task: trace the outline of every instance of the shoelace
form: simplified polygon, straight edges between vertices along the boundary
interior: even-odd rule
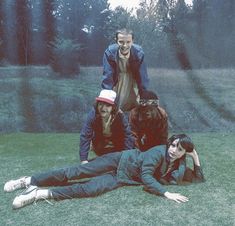
[[[23,191],[19,192],[18,192],[17,196],[21,195],[25,195],[25,194],[27,190],[30,186],[29,184],[27,187],[26,185],[26,187]],[[49,204],[52,205],[55,205],[53,203],[46,198],[44,197],[41,198]],[[39,198],[38,200],[35,196],[35,200],[33,201],[33,205],[37,205],[37,202],[41,200]],[[36,188],[36,190],[39,189],[35,187],[35,188],[30,191],[30,193],[33,192]],[[36,192],[37,194],[37,191]]]
[[[22,190],[20,190],[16,192],[16,196],[23,195],[24,195],[24,194],[26,191],[30,186],[28,185],[27,184],[25,188],[22,192]]]
[[[41,197],[41,199],[37,199],[36,196],[37,198],[37,192],[38,188],[36,188],[36,195],[35,199],[33,203],[33,205],[37,205],[37,202],[43,199],[45,201],[49,204],[53,206],[54,204],[46,198],[45,197]],[[33,190],[32,189],[32,191],[33,191]]]
[[[54,204],[46,198],[43,197],[41,198],[49,204],[53,206]],[[35,205],[37,205],[37,201],[40,201],[40,199],[36,199],[35,197],[35,201],[32,203]]]

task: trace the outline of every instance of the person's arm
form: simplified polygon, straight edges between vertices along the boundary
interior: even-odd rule
[[[191,157],[192,157],[194,165],[197,166],[201,167],[200,166],[200,163],[198,154],[195,149],[191,152],[187,152],[186,154]]]
[[[108,56],[109,54],[108,49],[107,49],[104,54],[103,59],[103,75],[102,79],[101,86],[103,89],[113,89],[114,83],[114,73],[115,61],[113,61],[109,60]]]
[[[161,108],[159,108],[159,109],[161,116],[161,126],[160,130],[158,134],[159,134],[159,138],[160,144],[167,144],[168,136],[168,117],[166,111]]]
[[[92,122],[94,121],[95,115],[95,111],[93,108],[88,114],[86,122],[83,125],[82,129],[80,133],[80,146],[79,150],[80,160],[82,164],[87,163],[88,161],[88,154],[90,149],[90,145],[92,140],[93,134]]]
[[[135,108],[131,110],[129,115],[129,119],[130,129],[134,139],[134,143],[136,148],[140,149],[140,142],[138,130],[138,123],[136,115],[137,114],[136,111],[137,111]]]
[[[124,130],[124,146],[125,150],[133,149],[135,147],[134,142],[134,137],[131,131],[129,123],[127,119],[124,114],[125,113],[119,113],[121,114],[121,118]]]
[[[186,159],[184,158],[179,160],[179,165],[177,169],[171,172],[171,180],[169,182],[170,185],[177,185],[181,183],[183,179],[186,168]]]
[[[159,183],[154,177],[154,173],[156,168],[161,164],[162,158],[164,158],[160,150],[155,149],[157,148],[153,148],[149,151],[145,152],[145,157],[142,166],[141,178],[145,188],[144,189],[153,194],[165,196],[168,199],[178,202],[184,202],[189,201],[187,197],[180,195],[182,194],[168,192],[164,186]]]
[[[146,63],[145,65],[144,59],[143,59],[140,65],[140,69],[139,69],[141,80],[141,86],[142,90],[146,90],[148,88],[149,84],[149,79],[148,77]]]
[[[205,180],[204,176],[200,163],[199,157],[197,151],[195,149],[191,152],[187,152],[186,154],[192,158],[194,165],[193,175],[192,182],[204,182]]]
[[[140,46],[139,54],[138,52],[140,62],[139,67],[139,71],[141,82],[141,87],[138,87],[142,90],[140,91],[144,90],[147,90],[149,85],[149,77],[147,71],[147,69],[144,58],[144,53],[141,47]]]

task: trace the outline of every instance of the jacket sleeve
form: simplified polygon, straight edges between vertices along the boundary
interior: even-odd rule
[[[170,179],[169,184],[176,185],[181,183],[183,179],[186,167],[186,162],[185,158],[183,159],[181,159],[179,163],[179,167],[175,170],[171,172],[171,181]]]
[[[109,50],[107,49],[104,54],[103,59],[103,75],[102,79],[101,86],[103,89],[113,89],[114,83],[114,72],[115,62],[110,60],[108,57],[109,54],[108,53]]]
[[[156,147],[153,148],[143,154],[145,154],[144,159],[142,165],[141,178],[144,185],[144,189],[149,192],[153,194],[160,195],[165,195],[163,194],[167,191],[154,177],[154,173],[156,169],[160,164],[161,163],[162,155],[161,151],[159,151],[155,149]]]
[[[148,88],[149,84],[149,79],[147,71],[147,69],[146,65],[144,61],[144,53],[142,57],[143,58],[141,58],[139,70],[141,81],[141,87],[138,88],[141,89],[140,92],[143,90],[146,90]]]
[[[88,160],[88,153],[90,149],[90,145],[93,137],[93,131],[92,124],[95,118],[95,111],[93,108],[88,114],[86,122],[84,124],[80,133],[80,150],[79,148],[80,161]]]
[[[159,108],[160,113],[162,118],[161,119],[161,126],[160,130],[158,134],[159,134],[159,140],[160,144],[167,144],[168,136],[168,116],[164,109]]]
[[[132,133],[131,132],[130,126],[128,121],[125,115],[123,114],[125,113],[120,113],[123,115],[121,115],[124,131],[124,144],[125,150],[133,149],[135,147],[134,142],[134,137]]]
[[[201,167],[200,166],[196,166],[194,163],[194,177],[192,182],[197,183],[206,181],[205,180],[204,175]]]
[[[133,136],[135,147],[139,149],[140,147],[139,142],[140,144],[139,140],[138,127],[136,117],[136,112],[135,108],[131,110],[129,115],[129,119],[130,129]]]

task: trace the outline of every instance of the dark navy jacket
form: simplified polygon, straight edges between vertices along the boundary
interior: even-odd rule
[[[118,63],[118,52],[119,48],[118,44],[111,44],[105,51],[103,58],[103,74],[102,83],[101,85],[103,89],[111,89],[115,86],[118,81],[119,70]],[[148,74],[147,73],[147,69],[144,60],[144,53],[140,45],[133,44],[130,51],[130,56],[129,61],[130,69],[137,83],[137,84],[140,94],[143,89],[147,89],[149,82]]]
[[[134,138],[130,130],[129,124],[125,116],[121,111],[117,112],[112,123],[111,128],[112,136],[111,138],[114,146],[113,150],[106,150],[104,147],[104,138],[103,133],[102,122],[100,116],[96,113],[94,106],[88,114],[87,120],[84,124],[80,134],[80,160],[83,161],[88,159],[88,151],[89,153],[91,143],[92,143],[94,151],[97,155],[101,155],[116,151],[120,151],[134,148]]]
[[[128,150],[123,152],[120,160],[117,172],[117,178],[120,183],[133,184],[143,184],[146,191],[158,195],[162,195],[168,190],[161,184],[177,184],[181,182],[183,178],[185,170],[185,159],[180,159],[175,162],[174,166],[171,171],[166,174],[168,167],[169,163],[169,157],[166,150],[166,145],[160,145],[152,148],[145,152],[142,152],[137,149]]]

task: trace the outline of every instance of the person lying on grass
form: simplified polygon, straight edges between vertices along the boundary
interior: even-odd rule
[[[50,199],[59,200],[75,198],[93,197],[126,185],[144,185],[144,190],[156,195],[160,195],[179,203],[188,201],[188,198],[178,193],[171,193],[162,184],[162,180],[164,184],[180,184],[183,178],[184,172],[184,168],[178,169],[179,161],[187,155],[191,156],[194,162],[194,167],[193,174],[202,182],[204,179],[198,156],[191,139],[185,134],[179,134],[171,137],[168,144],[154,147],[145,152],[135,149],[128,150],[121,152],[110,153],[96,158],[92,161],[85,164],[78,165],[52,170],[42,173],[36,174],[30,177],[23,177],[19,179],[8,181],[4,186],[5,192],[10,192],[22,188],[27,188],[23,193],[15,198],[13,202],[13,209],[21,208],[38,200],[43,200]],[[92,178],[88,181],[82,182],[73,181],[85,178]],[[55,186],[54,188],[45,189],[39,187],[48,187]]]

